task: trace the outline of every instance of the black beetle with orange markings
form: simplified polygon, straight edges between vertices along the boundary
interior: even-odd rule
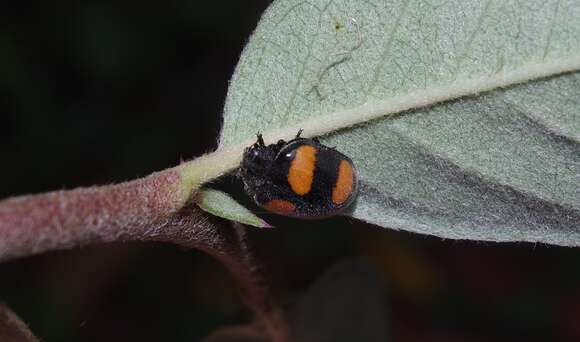
[[[357,191],[357,177],[355,168],[351,159],[334,149],[321,144],[318,139],[300,138],[301,129],[293,140],[288,141],[280,140],[277,144],[265,145],[261,134],[257,134],[257,142],[245,149],[239,173],[244,183],[246,192],[251,195],[258,204],[271,212],[282,215],[307,219],[314,219],[332,216],[339,213],[349,206],[355,199]]]

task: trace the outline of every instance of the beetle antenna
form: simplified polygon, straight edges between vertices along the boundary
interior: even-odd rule
[[[260,146],[265,146],[265,141],[264,143],[263,137],[261,133],[258,133],[256,134],[257,138],[257,144]]]
[[[296,134],[296,138],[300,138],[301,135],[303,131],[303,129],[299,129],[298,133]]]

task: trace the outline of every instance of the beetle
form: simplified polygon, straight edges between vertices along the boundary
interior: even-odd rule
[[[356,198],[358,180],[356,170],[351,159],[334,148],[325,146],[316,138],[301,138],[301,129],[293,140],[288,141],[280,140],[275,144],[266,145],[261,134],[257,134],[257,142],[245,149],[239,171],[239,175],[243,181],[246,192],[253,198],[256,203],[270,212],[287,216],[306,219],[318,219],[335,215],[345,210]]]

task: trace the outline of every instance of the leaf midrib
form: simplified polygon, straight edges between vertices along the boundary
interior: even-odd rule
[[[416,91],[384,100],[373,102],[369,101],[362,105],[353,108],[315,117],[274,130],[263,132],[264,138],[268,142],[291,138],[300,128],[306,128],[303,137],[322,136],[336,131],[367,122],[371,120],[382,119],[404,111],[425,107],[467,96],[472,96],[486,92],[548,77],[580,70],[580,54],[566,58],[556,59],[548,62],[532,63],[527,63],[512,71],[500,72],[490,76],[475,78],[458,79],[449,84]],[[230,146],[220,146],[217,151],[207,154],[189,162],[181,164],[178,168],[183,178],[183,190],[188,192],[237,168],[242,158],[243,150],[254,142],[255,137],[248,137],[246,141]]]

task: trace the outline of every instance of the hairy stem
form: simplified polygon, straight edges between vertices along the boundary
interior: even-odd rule
[[[166,224],[168,219],[182,207],[185,202],[184,196],[178,192],[180,181],[179,173],[172,168],[135,181],[99,187],[81,188],[68,191],[59,191],[36,195],[22,196],[0,201],[0,260],[39,253],[50,250],[63,249],[85,245],[91,243],[141,239],[154,235]]]
[[[223,263],[235,280],[243,300],[266,325],[272,326],[273,313],[277,312],[270,293],[249,247],[243,227],[231,228],[225,221],[201,211],[191,200],[194,189],[187,193],[183,190],[183,180],[178,167],[153,174],[144,178],[120,184],[63,191],[17,197],[0,201],[0,261],[40,253],[45,251],[65,249],[91,244],[116,241],[140,240],[168,242],[205,251]],[[283,324],[274,323],[280,326],[272,331],[283,331]]]
[[[30,331],[26,325],[21,319],[4,304],[0,302],[0,341],[7,342],[37,342],[39,341]]]

